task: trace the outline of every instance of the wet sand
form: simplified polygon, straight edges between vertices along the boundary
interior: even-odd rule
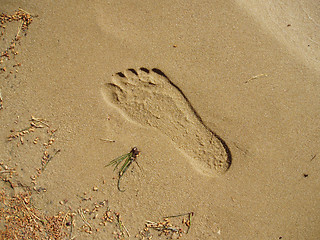
[[[108,200],[111,207],[120,213],[132,239],[144,228],[145,220],[155,221],[165,216],[194,212],[190,231],[180,239],[319,239],[320,208],[319,107],[320,16],[317,1],[301,1],[265,3],[250,1],[205,1],[191,3],[184,1],[57,1],[53,3],[48,1],[2,1],[0,12],[12,13],[20,7],[35,16],[26,36],[21,39],[17,57],[3,64],[21,63],[17,73],[1,72],[0,79],[3,107],[0,111],[0,160],[10,167],[17,164],[18,180],[33,187],[30,178],[40,166],[44,149],[41,144],[49,139],[44,127],[24,137],[24,144],[18,139],[8,142],[7,137],[14,132],[29,127],[31,116],[47,119],[51,129],[56,129],[50,155],[60,150],[52,159],[38,178],[36,187],[43,187],[47,191],[33,194],[35,205],[49,214],[91,204],[90,200],[82,201],[80,196],[92,196],[93,201]],[[166,86],[160,95],[155,95],[160,77],[124,77],[130,81],[129,88],[114,91],[106,98],[105,86],[120,72],[126,75],[129,68],[139,72],[142,67],[151,71],[155,68],[160,70],[178,90],[171,92]],[[117,174],[112,167],[105,167],[111,160],[129,151],[134,145],[142,152],[137,159],[141,170],[134,163],[121,179],[122,193],[117,190]],[[89,235],[80,233],[76,239],[112,239],[115,227],[102,226],[88,216],[89,221],[100,231]],[[231,165],[219,170],[219,161],[229,154]],[[10,45],[11,34],[1,38],[1,48]],[[217,144],[214,151],[207,136],[211,131]],[[147,84],[148,90],[135,87],[141,79]],[[15,32],[18,26],[11,23],[8,32]],[[39,136],[39,144],[32,143]],[[0,183],[9,190],[7,183]],[[109,142],[100,139],[114,140]]]

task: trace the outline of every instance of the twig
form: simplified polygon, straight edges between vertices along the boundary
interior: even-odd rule
[[[69,210],[64,217],[62,224],[61,223],[60,233],[62,233],[63,227],[68,214],[69,214]]]
[[[25,20],[21,20],[21,23],[18,29],[18,31],[15,38],[16,39],[20,38],[19,37],[20,32],[22,28],[24,21]]]
[[[60,148],[59,150],[55,151],[46,161],[44,165],[43,165],[41,169],[42,171],[45,170],[45,169],[50,161],[54,158],[52,157],[55,157],[57,153],[58,154],[60,152],[61,152]]]
[[[173,232],[179,232],[179,229],[166,225],[170,222],[165,221],[167,222],[162,223],[158,223],[146,220],[146,225],[148,228],[152,228],[159,231],[168,230],[172,231]]]
[[[43,124],[47,126],[47,127],[51,127],[46,123],[46,120],[45,119],[37,118],[33,117],[35,116],[31,116],[31,121],[35,121]]]
[[[123,223],[120,218],[120,214],[119,213],[115,213],[116,218],[119,226],[119,228],[123,235],[124,235],[124,233],[123,228],[128,236],[129,238],[130,236],[130,234],[127,229]]]
[[[72,237],[73,230],[74,220],[74,214],[71,214],[71,227],[69,237],[70,240],[74,239],[76,237]]]
[[[20,7],[19,6],[19,10],[24,12],[28,14],[32,17],[39,17],[39,15],[37,14],[35,15],[30,13],[26,11]]]
[[[185,213],[177,215],[167,216],[162,218],[171,218],[185,216],[192,214],[192,215],[195,213],[192,212],[188,212],[190,213]]]
[[[269,75],[266,74],[261,74],[254,76],[244,82],[245,83],[247,83],[253,80],[261,77],[265,77]]]
[[[33,15],[31,14],[20,7],[19,6],[19,10],[24,12],[30,15],[31,16]]]
[[[83,221],[90,229],[91,232],[93,230],[93,228],[88,222],[85,217],[81,208],[77,210],[79,211],[78,212]]]
[[[128,236],[129,238],[130,236],[130,234],[125,225],[122,224]]]
[[[24,198],[22,202],[23,204],[30,214],[38,220],[43,224],[45,224],[46,221],[41,219],[33,213],[30,209],[30,207],[29,209],[25,203],[25,199]]]
[[[189,218],[186,222],[187,229],[186,233],[188,234],[189,231],[191,226],[191,218],[194,214],[194,212],[190,212],[188,218]]]
[[[188,219],[183,219],[182,223],[184,223],[187,227],[186,234],[189,232],[191,225],[192,216],[194,216],[194,212],[188,212],[190,213],[185,213],[181,214],[168,216],[164,217],[164,222],[156,223],[149,221],[147,221],[147,224],[151,224],[152,225],[147,225],[147,227],[150,227],[160,231],[169,230],[173,231],[174,232],[179,232],[181,235],[181,233],[180,229],[173,228],[168,219],[171,218],[181,217],[184,216],[188,216]]]
[[[2,173],[15,173],[16,171],[9,169],[8,170],[4,170],[0,171],[0,175]]]
[[[103,138],[99,139],[102,141],[109,142],[115,142],[115,140],[107,139],[101,139]]]

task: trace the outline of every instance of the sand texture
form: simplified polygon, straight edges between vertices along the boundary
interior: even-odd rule
[[[25,236],[36,239],[123,239],[175,239],[195,240],[218,239],[234,240],[263,239],[320,239],[320,8],[318,1],[221,1],[150,1],[146,0],[124,1],[24,1],[6,0],[0,2],[0,12],[8,15],[2,15],[0,47],[0,187],[0,237],[12,239],[22,237],[18,230],[7,233],[5,227],[11,218],[10,228],[18,228],[18,219],[29,222],[34,227],[24,229]],[[17,19],[9,19],[3,16],[16,15]],[[20,208],[9,207],[15,204]]]

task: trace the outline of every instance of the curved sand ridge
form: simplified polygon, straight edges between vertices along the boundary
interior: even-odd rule
[[[150,126],[157,129],[162,133],[168,136],[183,153],[188,156],[189,161],[200,173],[210,176],[220,174],[226,172],[229,168],[231,164],[231,155],[229,149],[223,140],[202,123],[201,119],[181,90],[171,82],[165,74],[160,70],[155,68],[151,70],[144,68],[138,69],[130,69],[114,74],[111,82],[105,84],[102,90],[103,96],[107,103],[114,107],[124,115],[129,120],[136,122],[144,126]]]

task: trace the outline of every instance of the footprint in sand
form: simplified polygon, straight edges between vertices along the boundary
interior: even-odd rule
[[[144,126],[150,126],[157,129],[162,133],[166,135],[175,143],[176,147],[190,159],[190,163],[202,174],[210,176],[220,174],[226,172],[229,168],[231,164],[231,154],[225,142],[207,127],[203,123],[201,119],[181,90],[169,80],[169,78],[160,70],[155,68],[151,70],[144,68],[138,69],[130,69],[114,74],[111,82],[106,83],[102,89],[102,94],[106,102],[117,109],[121,114],[129,120],[136,122]]]

